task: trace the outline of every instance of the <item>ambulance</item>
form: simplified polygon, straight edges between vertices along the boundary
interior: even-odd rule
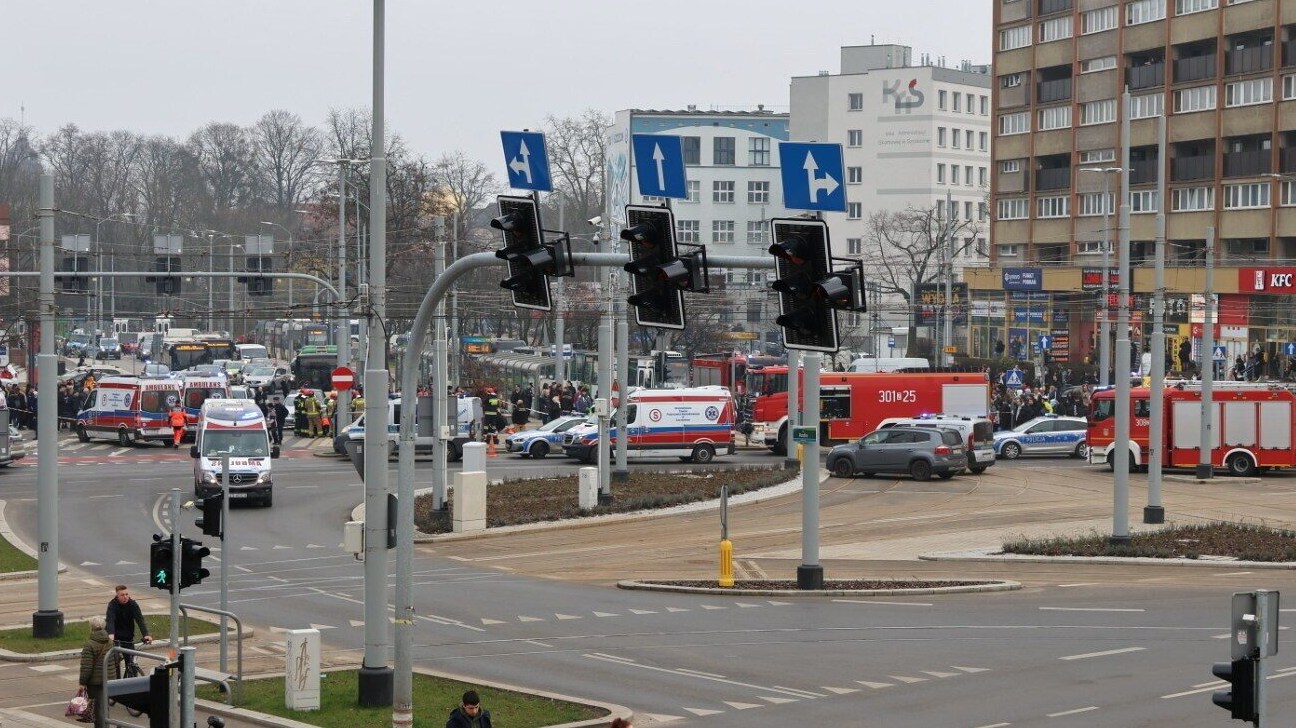
[[[675,389],[642,389],[631,392],[626,399],[627,457],[641,459],[678,457],[682,462],[710,463],[717,454],[733,454],[735,450],[734,430],[737,408],[729,389],[720,385]],[[597,458],[598,433],[597,424],[585,424],[569,430],[563,440],[564,454],[586,462],[594,462]],[[609,439],[614,444],[618,435],[616,427],[610,427]]]
[[[90,392],[82,409],[78,412],[75,428],[78,437],[83,443],[93,438],[116,440],[123,448],[145,441],[159,441],[169,445],[174,435],[168,421],[169,411],[180,402],[181,382],[168,378],[142,378],[131,376],[109,377],[99,380],[94,390]]]
[[[182,394],[181,401],[186,418],[185,439],[192,439],[197,431],[202,407],[207,400],[228,399],[230,395],[228,379],[223,376],[186,376],[181,379]]]
[[[266,420],[260,408],[252,400],[212,399],[203,403],[196,432],[196,441],[189,451],[194,463],[194,488],[196,497],[204,498],[222,491],[223,455],[229,454],[229,481],[227,490],[231,503],[254,500],[267,507],[272,506],[272,488],[271,461],[279,456],[279,447],[271,447]]]

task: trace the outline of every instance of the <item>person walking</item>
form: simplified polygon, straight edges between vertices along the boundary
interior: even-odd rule
[[[462,697],[462,704],[451,711],[445,728],[492,728],[490,711],[482,707],[479,695],[475,690],[467,690]]]
[[[173,449],[178,448],[184,436],[186,421],[186,417],[183,408],[177,403],[172,409],[168,416],[168,423],[171,427],[173,432]]]
[[[298,400],[301,405],[301,410],[306,414],[307,420],[307,429],[310,437],[317,438],[320,436],[321,424],[321,407],[319,402],[312,390],[303,390]]]
[[[287,408],[283,401],[282,397],[276,396],[267,404],[267,419],[273,444],[281,447],[283,440],[283,434],[285,423],[289,415]]]
[[[89,619],[90,634],[83,646],[80,662],[79,687],[86,692],[88,707],[77,720],[84,723],[95,723],[101,697],[103,693],[105,678],[103,667],[103,658],[110,646],[111,640],[105,629],[105,618],[96,616]]]
[[[525,427],[529,419],[529,410],[530,398],[527,398],[520,385],[515,385],[511,398],[511,407],[512,405],[511,418],[512,424],[519,430]]]
[[[109,638],[120,648],[135,649],[135,626],[139,627],[141,641],[145,644],[151,644],[152,640],[140,606],[131,596],[128,585],[117,584],[113,598],[107,605],[105,616],[105,630]],[[132,655],[124,655],[123,658],[128,668],[135,663]],[[115,677],[120,676],[118,660],[115,664]]]

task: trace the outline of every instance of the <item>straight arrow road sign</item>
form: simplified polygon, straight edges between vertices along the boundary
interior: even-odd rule
[[[640,195],[682,199],[687,198],[687,186],[682,147],[682,137],[669,135],[634,134],[632,140],[636,177]]]
[[[552,191],[552,184],[544,136],[541,132],[516,132],[502,131],[501,136],[509,185],[511,188],[538,191]]]

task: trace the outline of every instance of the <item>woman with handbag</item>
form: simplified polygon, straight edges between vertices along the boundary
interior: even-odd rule
[[[88,701],[85,711],[81,713],[77,720],[84,723],[94,723],[99,701],[104,689],[104,679],[103,658],[112,643],[105,629],[107,621],[101,615],[89,618],[90,635],[85,643],[81,654],[79,684]]]

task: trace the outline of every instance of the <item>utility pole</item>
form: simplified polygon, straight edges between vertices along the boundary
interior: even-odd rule
[[[1118,293],[1119,301],[1115,353],[1115,446],[1112,453],[1114,477],[1113,502],[1113,531],[1109,541],[1114,545],[1127,545],[1130,541],[1128,516],[1130,453],[1129,449],[1130,411],[1130,343],[1129,339],[1130,319],[1130,210],[1129,205],[1130,115],[1130,94],[1127,86],[1122,94],[1121,149],[1122,167],[1120,184],[1121,204],[1119,210],[1119,237],[1120,241]]]
[[[946,201],[946,210],[947,226],[945,243],[942,247],[943,268],[945,288],[944,292],[942,350],[939,354],[939,361],[943,364],[951,364],[952,360],[947,362],[945,350],[952,346],[952,329],[953,307],[952,284],[953,280],[954,232],[955,209],[951,192],[947,190]]]
[[[1166,174],[1166,116],[1164,110],[1159,118],[1158,195],[1156,226],[1154,285],[1152,312],[1153,325],[1151,347],[1151,386],[1149,398],[1152,404],[1149,428],[1148,477],[1148,501],[1143,514],[1143,522],[1149,524],[1164,524],[1164,508],[1161,501],[1163,440],[1165,412],[1162,406],[1165,375],[1165,337],[1164,333],[1166,220],[1164,211],[1167,203]]]
[[[1202,343],[1199,355],[1201,378],[1202,413],[1199,446],[1199,459],[1195,474],[1198,480],[1209,480],[1213,478],[1212,448],[1215,442],[1215,434],[1213,430],[1213,383],[1215,376],[1214,345],[1215,308],[1214,303],[1214,285],[1215,227],[1208,227],[1206,231],[1205,252],[1205,282]]]
[[[57,356],[55,351],[54,236],[54,185],[52,175],[42,174],[39,179],[38,215],[40,231],[39,314],[40,334],[40,349],[37,357],[38,415],[38,472],[38,609],[33,615],[33,638],[57,637],[63,635],[64,615],[58,608],[58,572],[59,550],[57,434]]]
[[[350,321],[348,308],[346,304],[347,295],[346,254],[347,239],[346,234],[346,177],[347,165],[354,160],[338,158],[337,162],[338,168],[339,223],[337,253],[337,284],[340,297],[336,307],[336,328],[337,367],[346,367],[350,362]],[[333,432],[339,432],[341,428],[350,424],[350,410],[351,390],[336,391],[336,404],[333,421]]]

